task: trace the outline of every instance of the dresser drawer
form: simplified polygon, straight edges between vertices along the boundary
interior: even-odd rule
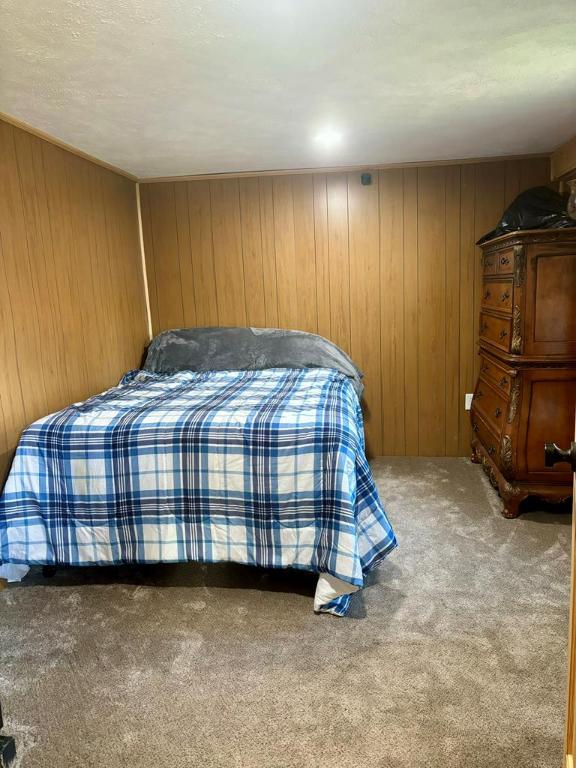
[[[507,352],[510,350],[511,332],[511,319],[498,317],[481,311],[480,320],[480,338]]]
[[[483,420],[473,404],[471,415],[472,427],[474,435],[480,442],[488,454],[494,462],[498,462],[499,448],[500,442],[499,437],[495,436]]]
[[[507,400],[503,394],[499,392],[485,379],[481,377],[478,381],[473,400],[476,409],[495,434],[499,435],[505,420],[508,406]]]
[[[510,279],[509,281],[485,281],[483,287],[482,300],[481,304],[483,308],[494,309],[511,314],[513,301],[513,284]]]
[[[498,254],[490,253],[492,254],[484,254],[482,259],[483,267],[483,271],[484,275],[494,275],[497,273],[498,261]]]
[[[499,275],[506,274],[512,274],[514,269],[514,249],[511,247],[500,251],[493,255],[497,263],[497,272]]]
[[[504,368],[498,365],[493,361],[485,356],[481,356],[480,375],[491,383],[501,392],[506,395],[510,394],[512,381],[511,377]]]

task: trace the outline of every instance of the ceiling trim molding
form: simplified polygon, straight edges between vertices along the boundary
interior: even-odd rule
[[[574,137],[557,148],[551,155],[551,175],[553,180],[566,180],[576,178],[576,135]]]
[[[139,183],[147,184],[205,180],[217,180],[266,176],[339,173],[425,167],[438,166],[464,165],[481,163],[504,162],[514,160],[523,160],[543,158],[550,159],[550,152],[528,154],[495,156],[459,159],[451,159],[401,163],[395,163],[322,167],[234,172],[228,172],[182,175],[159,177],[142,177],[138,179]]]
[[[5,113],[0,112],[0,120],[52,144],[81,158],[95,164],[124,177],[134,182],[138,182],[138,177],[118,167],[97,158],[53,136],[35,128],[24,122]]]

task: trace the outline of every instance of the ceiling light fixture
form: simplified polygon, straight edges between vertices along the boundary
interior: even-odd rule
[[[337,148],[342,143],[343,135],[341,132],[331,128],[326,128],[317,134],[314,142],[324,149],[329,150]]]

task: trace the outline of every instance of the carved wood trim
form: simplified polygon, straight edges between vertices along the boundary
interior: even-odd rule
[[[507,419],[508,424],[512,424],[515,419],[518,412],[519,403],[520,399],[521,385],[519,378],[514,378],[512,382],[512,386],[510,394],[509,407]]]
[[[504,435],[501,440],[500,461],[503,474],[510,475],[513,471],[513,455],[512,441],[510,435]]]
[[[505,497],[505,496],[510,497],[517,496],[522,494],[527,495],[526,490],[512,484],[507,481],[502,484],[501,491],[502,496]]]
[[[515,304],[513,311],[513,332],[511,344],[511,351],[516,354],[521,354],[522,348],[521,323],[521,311],[519,305]]]
[[[488,459],[485,455],[481,454],[480,459],[482,467],[490,482],[492,486],[498,490],[499,486],[498,479],[496,474],[491,464]]]
[[[525,275],[526,259],[526,250],[523,244],[518,244],[513,247],[514,257],[514,283],[515,287],[521,287],[523,284]]]
[[[545,243],[570,242],[576,240],[576,227],[574,228],[543,231],[539,231],[528,234],[528,230],[525,234],[511,233],[507,236],[499,236],[503,239],[496,239],[491,243],[489,242],[481,246],[484,252],[490,254],[515,245],[525,245]]]

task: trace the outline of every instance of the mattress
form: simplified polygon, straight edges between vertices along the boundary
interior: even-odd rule
[[[395,548],[396,538],[382,506],[365,456],[362,415],[358,397],[349,378],[330,368],[157,373],[130,371],[117,387],[34,422],[23,433],[0,502],[0,561],[5,564],[63,564],[76,565],[175,562],[235,562],[275,568],[299,568],[319,573],[314,610],[345,615],[353,593],[363,586],[366,573]]]

